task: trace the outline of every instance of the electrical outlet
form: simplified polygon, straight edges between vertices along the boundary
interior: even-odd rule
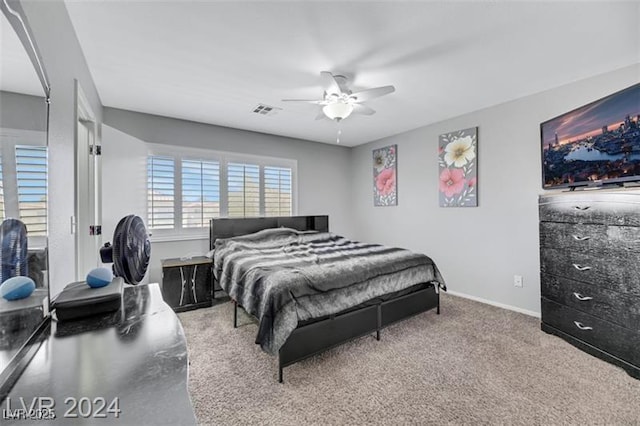
[[[515,287],[523,287],[523,277],[520,275],[514,275],[514,280],[513,282]]]

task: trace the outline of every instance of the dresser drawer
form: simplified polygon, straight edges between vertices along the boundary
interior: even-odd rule
[[[542,321],[551,326],[598,348],[612,355],[640,367],[640,333],[616,325],[609,322],[552,301],[542,298]]]
[[[573,308],[632,330],[640,331],[640,297],[629,296],[597,286],[550,275],[542,274],[541,279],[541,295],[545,298]]]
[[[617,193],[615,197],[611,194],[592,194],[544,196],[540,197],[539,211],[540,221],[576,223],[586,223],[631,226],[640,226],[640,196],[636,194]]]
[[[593,285],[633,296],[640,296],[640,256],[634,253],[607,258],[600,257],[596,252],[592,255],[588,254],[557,249],[547,248],[541,251],[541,273],[549,274],[574,280],[593,284]]]
[[[540,243],[542,248],[552,248],[565,249],[571,251],[592,252],[604,257],[615,256],[626,252],[640,253],[640,227],[587,224],[580,224],[553,222],[540,222]]]

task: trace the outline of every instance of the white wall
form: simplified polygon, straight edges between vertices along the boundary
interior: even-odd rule
[[[439,266],[450,290],[534,313],[540,312],[538,222],[537,197],[541,192],[541,161],[539,123],[640,81],[640,66],[636,65],[616,71],[414,130],[354,148],[352,155],[352,208],[357,239],[405,247],[428,254]],[[438,180],[437,157],[438,136],[443,133],[478,125],[478,162],[479,208],[438,208]],[[398,143],[398,207],[373,207],[372,170],[372,149]],[[524,277],[524,288],[513,287],[515,273]]]
[[[103,242],[113,241],[113,233],[118,222],[121,218],[130,214],[138,215],[146,221],[146,174],[147,144],[143,141],[111,127],[103,124],[103,148],[102,152],[103,178]],[[145,282],[161,282],[161,259],[175,257],[179,257],[190,254],[203,254],[207,252],[209,244],[208,240],[194,240],[163,242],[153,242],[152,247],[152,256],[147,276]]]
[[[44,67],[49,77],[51,88],[51,97],[49,131],[49,256],[51,292],[52,296],[61,291],[63,287],[75,279],[75,239],[70,229],[70,219],[74,214],[75,197],[74,193],[75,183],[74,176],[75,100],[74,81],[77,79],[82,87],[98,122],[102,122],[102,106],[91,75],[64,4],[60,1],[45,2],[37,1],[23,1],[21,3],[41,54]]]
[[[46,131],[46,105],[44,96],[40,97],[29,95],[3,91],[0,91],[0,127],[4,128],[30,130],[43,132]]]
[[[139,143],[144,142],[187,146],[222,151],[292,159],[297,160],[298,192],[298,215],[329,214],[331,231],[345,235],[354,235],[353,218],[350,212],[350,174],[351,150],[344,147],[258,133],[111,108],[104,108],[103,155],[103,240],[108,241],[119,218],[126,214],[122,208],[114,205],[117,199],[118,204],[136,203],[136,209],[146,203],[146,190],[140,191],[137,181],[146,186],[146,168],[144,164],[134,171],[134,164],[146,161],[145,153],[139,150]],[[209,243],[207,239],[172,242],[153,242],[149,278],[150,282],[161,282],[160,259],[196,254],[203,254],[208,251]],[[141,215],[146,221],[146,213]],[[126,157],[123,164],[120,159]]]
[[[120,219],[131,214],[137,215],[146,220],[146,198],[139,194],[146,194],[146,164],[147,146],[143,141],[119,131],[107,125],[103,125],[102,142],[102,226],[103,233],[102,238],[103,242],[113,242],[113,234]]]
[[[146,194],[146,164],[147,146],[143,141],[119,131],[107,125],[103,125],[102,156],[102,180],[103,216],[102,225],[104,242],[111,241],[116,225],[121,218],[130,214],[134,214],[144,218],[146,214],[146,199],[139,194]]]

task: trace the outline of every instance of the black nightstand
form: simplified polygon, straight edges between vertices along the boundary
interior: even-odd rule
[[[187,259],[174,258],[162,260],[162,292],[164,300],[177,312],[212,306],[214,297],[213,288],[212,259],[205,256],[198,256]]]

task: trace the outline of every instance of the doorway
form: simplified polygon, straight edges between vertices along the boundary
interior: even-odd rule
[[[101,228],[101,147],[98,140],[96,119],[80,85],[76,79],[75,85],[76,91],[76,101],[75,186],[75,201],[76,281],[84,280],[90,270],[99,266],[99,250],[102,243]]]

